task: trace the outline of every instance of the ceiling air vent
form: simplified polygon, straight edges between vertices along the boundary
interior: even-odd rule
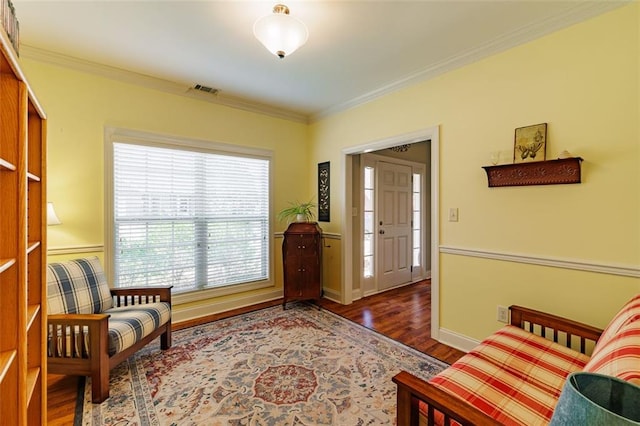
[[[219,89],[214,88],[206,86],[199,84],[195,84],[193,88],[193,89],[198,91],[215,95],[219,92]]]

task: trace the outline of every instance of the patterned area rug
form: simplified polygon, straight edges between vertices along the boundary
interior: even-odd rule
[[[406,370],[426,379],[446,368],[446,364],[315,306],[297,304],[284,311],[278,306],[174,332],[172,349],[161,351],[157,342],[152,343],[111,371],[110,398],[101,404],[91,404],[90,399],[90,379],[86,382],[81,425],[88,425],[334,425],[376,425],[395,424],[396,410],[396,386],[390,379],[401,370]]]

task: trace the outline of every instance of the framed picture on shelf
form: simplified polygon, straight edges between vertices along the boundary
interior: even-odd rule
[[[547,122],[515,129],[514,148],[514,163],[518,163],[544,161],[545,159],[547,128]]]
[[[330,162],[328,162],[318,163],[318,221],[325,222],[330,222]]]

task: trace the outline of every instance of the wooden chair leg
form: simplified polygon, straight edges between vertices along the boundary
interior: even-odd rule
[[[109,397],[109,373],[108,362],[105,368],[101,368],[100,371],[96,372],[91,375],[92,383],[92,403],[101,403]]]
[[[161,349],[165,350],[170,348],[172,344],[171,323],[171,321],[169,321],[166,326],[167,327],[165,332],[161,335]]]
[[[102,321],[99,332],[92,332],[90,336],[100,336],[98,340],[91,339],[91,348],[90,353],[92,388],[92,403],[100,403],[109,397],[109,383],[110,361],[108,353],[108,321]]]

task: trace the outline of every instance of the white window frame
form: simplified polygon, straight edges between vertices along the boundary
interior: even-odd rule
[[[114,189],[113,180],[114,176],[113,163],[114,159],[113,148],[113,143],[126,143],[164,148],[192,150],[210,153],[263,159],[269,161],[269,212],[273,212],[273,151],[195,139],[171,136],[112,127],[106,127],[104,141],[105,196],[104,217],[105,239],[105,272],[110,281],[115,276],[113,251],[115,246],[114,236]],[[275,286],[274,277],[273,220],[271,216],[268,225],[268,279],[246,283],[232,284],[227,286],[190,291],[173,295],[172,300],[175,304],[185,303],[245,292]]]
[[[368,212],[372,214],[370,226],[371,226],[371,232],[369,234],[371,238],[371,247],[370,254],[367,254],[366,247],[365,238],[362,239],[362,258],[371,257],[370,271],[370,275],[366,275],[366,262],[363,262],[363,271],[362,278],[365,280],[375,277],[377,264],[376,259],[377,254],[375,245],[377,236],[376,231],[376,206],[377,200],[375,196],[376,192],[376,171],[374,166],[365,165],[362,169],[363,171],[363,200],[362,204],[363,218],[363,237],[366,237],[367,233],[367,222],[366,217]],[[371,210],[366,210],[366,194],[368,190],[372,193],[371,200]],[[366,188],[366,176],[369,170],[370,171],[372,184],[370,188]]]
[[[412,170],[412,195],[416,195],[415,188],[416,179],[419,183],[419,189],[418,194],[419,200],[417,204],[412,200],[412,213],[415,213],[417,207],[419,207],[420,215],[420,220],[418,224],[415,220],[412,214],[412,280],[418,280],[426,278],[425,265],[426,260],[425,239],[425,226],[427,226],[426,216],[427,210],[425,199],[425,187],[426,183],[425,170],[424,166],[417,167],[413,165]],[[414,263],[416,249],[418,250],[419,256],[418,264]],[[417,243],[414,237],[416,229],[418,231],[419,239]]]

